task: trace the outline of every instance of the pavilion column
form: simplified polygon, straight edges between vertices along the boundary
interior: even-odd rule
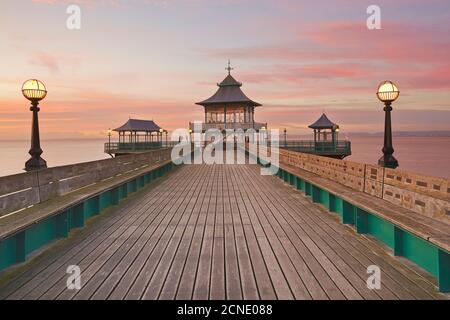
[[[226,130],[227,118],[227,108],[228,107],[224,106],[224,127]]]
[[[254,114],[254,107],[252,107],[251,113],[251,117],[253,128],[255,127]]]

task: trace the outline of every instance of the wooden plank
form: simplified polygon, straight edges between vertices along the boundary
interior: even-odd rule
[[[222,300],[226,299],[225,280],[224,233],[224,210],[223,187],[223,171],[219,165],[218,175],[216,177],[218,183],[216,191],[217,194],[216,199],[216,211],[214,225],[213,248],[211,277],[210,288],[210,294],[209,298],[213,300]]]
[[[385,278],[388,281],[384,281],[385,285],[387,283],[394,287],[395,290],[397,290],[397,294],[400,293],[400,297],[404,299],[410,299],[414,297],[416,295],[412,295],[408,293],[408,290],[406,290],[400,286],[399,286],[392,282],[393,279],[389,277]],[[425,294],[425,296],[424,292],[420,293],[419,297],[423,299],[429,298],[429,295]],[[336,228],[337,227],[342,228],[346,228],[341,225],[336,224],[327,232],[329,232]],[[311,205],[308,204],[309,211],[313,211],[310,209],[314,209],[318,207],[317,206],[311,208]],[[346,230],[341,230],[344,232],[340,232],[339,235],[347,234]],[[417,287],[413,285],[412,290],[417,292]],[[362,251],[359,255],[361,257],[363,253],[367,251],[367,247],[366,249]],[[298,207],[297,203],[296,205],[292,205],[291,208],[296,208]],[[340,240],[335,240],[342,244],[342,239],[338,239]],[[305,221],[301,221],[301,225],[305,225]],[[321,230],[320,229],[316,227],[313,229],[317,231],[319,230]],[[409,281],[404,282],[404,284],[409,285]],[[283,205],[287,204],[289,202],[285,201]],[[390,257],[388,257],[389,260],[394,260]],[[318,225],[316,221],[314,225],[314,226]],[[319,226],[323,226],[323,222],[322,224],[319,224]],[[324,239],[326,239],[325,234],[324,232]],[[361,237],[358,234],[357,237]],[[388,296],[390,297],[389,293]],[[387,296],[384,297],[387,298]],[[297,191],[292,191],[295,192]],[[345,251],[340,251],[343,252]],[[346,261],[348,260],[347,258]],[[383,292],[378,292],[381,293]]]
[[[159,203],[147,208],[146,214],[148,218],[140,224],[135,224],[136,230],[128,240],[95,274],[72,298],[81,299],[88,299],[90,298],[98,300],[107,298],[114,287],[120,279],[120,276],[126,272],[127,268],[131,265],[130,260],[132,261],[144,247],[147,241],[155,231],[160,222],[167,216],[168,210],[162,210],[167,206],[173,206],[166,197],[159,197]]]
[[[226,169],[233,166],[225,165],[221,165],[221,170],[224,172],[222,184],[223,182],[222,196],[224,200],[224,230],[225,252],[225,274],[226,298],[232,300],[241,300],[243,296],[240,273],[238,262],[235,233],[232,214],[231,203],[231,196],[230,192],[231,184],[235,181],[230,181],[230,172]]]
[[[58,297],[58,299],[72,299],[79,294],[78,299],[84,299],[89,298],[92,293],[101,283],[100,279],[107,274],[101,271],[104,265],[112,259],[112,263],[105,268],[114,267],[114,264],[119,261],[130,247],[130,242],[133,242],[133,238],[129,241],[125,239],[119,234],[118,236],[110,236],[98,246],[78,264],[82,271],[82,280],[84,284],[81,291],[75,291],[67,290],[65,281],[67,276],[65,273],[55,285],[40,298],[47,299],[54,297]],[[165,199],[159,196],[157,200],[151,207],[146,205],[141,208],[139,218],[133,221],[127,228],[133,231],[130,236],[143,225],[147,226],[153,221],[154,217],[151,213],[159,213],[155,210],[160,206],[158,204]],[[93,281],[90,279],[95,276]]]
[[[197,273],[203,241],[206,229],[206,223],[208,215],[210,202],[212,194],[211,190],[214,180],[215,179],[208,178],[207,185],[204,191],[204,195],[202,203],[199,209],[199,217],[194,232],[193,239],[191,243],[185,265],[180,278],[176,295],[174,298],[184,300],[192,299]],[[213,176],[213,167],[210,166],[204,169],[209,171],[209,177]],[[165,292],[166,284],[161,294],[161,298],[165,298],[166,296]]]
[[[110,238],[112,234],[117,231],[120,226],[126,226],[132,223],[139,218],[145,205],[150,199],[143,201],[138,201],[134,202],[137,198],[132,196],[124,202],[124,209],[131,209],[133,214],[126,215],[127,211],[122,211],[118,208],[113,209],[112,218],[109,222],[106,218],[100,217],[100,221],[105,221],[105,225],[100,225],[98,229],[91,230],[88,228],[80,233],[82,234],[91,233],[82,244],[76,243],[71,244],[66,252],[58,259],[48,258],[36,268],[25,273],[22,277],[23,281],[18,281],[18,285],[14,284],[13,288],[14,294],[7,297],[13,299],[19,299],[27,293],[37,287],[43,292],[50,286],[52,281],[57,280],[57,270],[66,276],[65,271],[68,265],[75,264],[83,257],[86,252],[89,253]],[[116,213],[118,216],[117,220],[115,219]],[[132,208],[138,209],[134,212]]]
[[[150,240],[149,245],[146,245],[145,249],[134,262],[132,266],[133,272],[127,273],[121,280],[118,286],[120,290],[115,290],[110,297],[112,299],[137,299],[141,298],[156,268],[159,261],[163,255],[165,250],[179,223],[186,220],[187,217],[182,214],[186,208],[194,194],[198,186],[195,180],[189,183],[189,189],[177,193],[177,190],[170,190],[166,196],[172,199],[174,194],[180,195],[176,200],[176,205],[169,210],[175,217],[168,222],[161,225],[155,234]],[[184,168],[182,168],[185,174]]]
[[[151,188],[139,193],[111,211],[110,215],[94,223],[60,249],[50,253],[43,261],[16,278],[9,286],[0,289],[0,296],[9,298],[82,299],[274,299],[444,299],[449,297],[437,293],[427,274],[396,257],[390,256],[383,246],[339,223],[336,217],[277,178],[260,175],[260,167],[253,165],[191,165],[180,168]],[[78,291],[67,291],[65,270],[68,264],[79,264],[82,268],[82,289]],[[366,269],[371,263],[382,267],[382,290],[373,291],[366,288]]]
[[[199,191],[191,198],[188,206],[183,214],[189,215],[189,219],[185,225],[179,224],[175,233],[167,249],[159,263],[142,299],[156,299],[160,297],[160,293],[165,285],[164,295],[160,299],[174,299],[178,287],[179,279],[184,267],[189,248],[200,213],[200,207],[203,200],[206,186],[205,179],[201,179],[198,183],[197,190]],[[208,169],[199,171],[198,176],[201,173],[208,176]]]
[[[246,300],[255,300],[260,298],[259,296],[254,270],[250,256],[248,247],[243,227],[243,221],[246,219],[242,217],[244,215],[248,218],[245,211],[241,211],[238,204],[239,202],[243,206],[242,198],[238,188],[238,184],[235,181],[235,166],[231,166],[227,171],[227,181],[229,189],[229,194],[231,213],[232,222],[234,230],[235,242],[240,275],[240,279],[242,288],[242,298]]]

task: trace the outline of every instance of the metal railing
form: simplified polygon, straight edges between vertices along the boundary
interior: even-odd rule
[[[128,152],[142,152],[169,147],[173,147],[178,142],[166,141],[162,141],[160,142],[139,142],[127,143],[117,142],[105,143],[104,148],[104,152],[109,154],[113,153]]]
[[[334,141],[336,142],[328,141],[297,141],[287,140],[289,141],[279,140],[279,147],[290,150],[300,152],[321,155],[351,155],[351,141]]]
[[[230,129],[236,129],[234,130],[240,129],[245,130],[252,129],[259,130],[263,128],[263,127],[267,128],[267,123],[250,122],[246,123],[236,122],[237,123],[232,122],[229,122],[225,123],[201,123],[202,132],[203,131],[205,131],[209,129],[217,129],[221,130]],[[194,123],[189,123],[189,128],[193,130],[194,130]]]

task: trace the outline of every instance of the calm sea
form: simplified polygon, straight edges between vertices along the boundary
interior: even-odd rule
[[[450,178],[450,137],[394,137],[395,155],[400,164],[400,169],[440,177]],[[47,162],[49,166],[56,166],[109,158],[103,151],[104,140],[48,140],[41,143],[44,152],[43,157]],[[0,141],[0,176],[21,173],[25,162],[28,158],[29,141]],[[376,164],[380,156],[383,142],[383,137],[352,137],[352,156],[346,160],[371,164]]]

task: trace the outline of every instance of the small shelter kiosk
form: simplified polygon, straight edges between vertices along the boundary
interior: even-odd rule
[[[163,134],[166,133],[166,145],[167,143],[167,130],[164,130],[152,120],[129,119],[125,124],[113,130],[119,134],[119,142],[109,142],[105,144],[105,153],[112,155],[120,155],[146,151],[163,147]]]
[[[350,141],[339,141],[338,137],[339,131],[339,125],[334,123],[323,113],[318,120],[308,127],[314,130],[314,141],[309,140],[291,141],[286,141],[286,139],[283,147],[289,150],[305,153],[328,157],[340,159],[343,159],[351,154],[351,145]]]
[[[329,120],[329,119],[324,112],[319,119],[308,127],[314,130],[314,143],[326,142],[330,142],[334,143],[338,141],[339,125],[336,124]]]
[[[160,131],[161,127],[157,125],[154,121],[150,120],[129,119],[124,125],[113,130],[114,131],[119,133],[119,143],[123,143],[158,142],[162,142],[162,134]]]

